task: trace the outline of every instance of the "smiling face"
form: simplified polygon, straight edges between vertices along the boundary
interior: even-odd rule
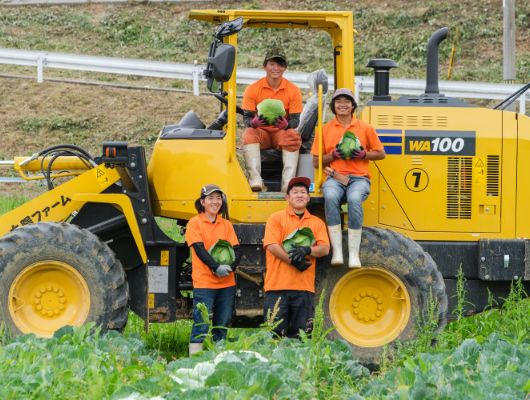
[[[299,213],[304,212],[310,200],[310,197],[307,188],[304,186],[297,186],[292,187],[290,191],[286,194],[285,198],[289,205],[295,212]]]
[[[223,201],[222,194],[218,192],[215,192],[206,196],[202,199],[200,201],[205,210],[206,215],[210,217],[215,217],[218,213],[222,205]]]
[[[267,78],[276,79],[278,79],[282,77],[287,67],[273,60],[268,60],[264,66],[264,69],[266,73]]]
[[[335,114],[339,117],[347,117],[352,115],[353,113],[354,108],[353,107],[353,103],[349,97],[345,96],[340,96],[335,99],[334,100],[334,106]]]

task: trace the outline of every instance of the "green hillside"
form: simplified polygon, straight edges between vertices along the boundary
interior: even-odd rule
[[[192,107],[206,121],[213,121],[218,109],[217,101],[208,97],[196,98],[185,93],[106,88],[47,82],[39,85],[35,81],[35,69],[0,65],[0,118],[0,134],[5,140],[0,149],[0,160],[35,151],[47,144],[74,142],[98,153],[101,140],[118,139],[149,145],[154,141],[161,126],[177,120]],[[364,2],[299,0],[285,1],[222,1],[223,8],[338,10],[354,8],[356,34],[355,39],[356,73],[363,76],[371,73],[365,66],[370,58],[393,58],[401,67],[391,73],[396,77],[422,79],[425,75],[425,46],[431,33],[442,26],[450,26],[452,36],[441,45],[440,79],[447,79],[449,54],[453,45],[456,51],[451,79],[496,82],[502,82],[502,5],[500,1],[418,1],[401,0],[386,2],[370,0]],[[188,20],[187,15],[191,8],[218,8],[221,2],[199,2],[166,4],[46,6],[0,7],[0,47],[157,60],[186,63],[205,63],[213,26],[206,23]],[[328,72],[332,71],[331,47],[326,34],[304,31],[253,29],[240,34],[239,66],[260,68],[265,47],[274,43],[285,47],[292,71],[309,71],[324,67]],[[516,22],[518,82],[524,82],[530,75],[530,2],[517,2]],[[79,73],[45,69],[45,78],[78,79],[93,79],[107,83],[189,89],[189,82]],[[5,78],[14,75],[32,76],[31,80]]]

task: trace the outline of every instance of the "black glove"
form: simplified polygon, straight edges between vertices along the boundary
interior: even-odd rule
[[[291,265],[292,265],[300,271],[302,272],[309,268],[310,267],[312,263],[307,259],[305,258],[301,258],[303,259],[291,260]]]
[[[291,260],[291,262],[294,261],[299,261],[303,259],[311,253],[311,248],[308,246],[296,246],[296,245],[290,250],[289,250],[288,254]]]

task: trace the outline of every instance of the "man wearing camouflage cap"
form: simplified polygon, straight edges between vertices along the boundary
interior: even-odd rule
[[[282,151],[282,157],[283,165],[281,189],[285,193],[289,180],[295,176],[298,162],[299,150],[302,142],[299,134],[295,129],[299,123],[299,118],[302,111],[302,97],[300,89],[282,76],[287,68],[287,60],[283,51],[277,48],[273,48],[267,52],[263,65],[266,75],[265,77],[248,86],[244,93],[242,105],[246,129],[243,135],[243,141],[246,166],[249,176],[249,182],[253,191],[263,191],[263,182],[261,176],[261,165],[260,150],[272,148]],[[257,107],[264,99],[276,99],[282,101],[286,112],[285,116],[277,118],[272,125],[267,124],[257,113]]]

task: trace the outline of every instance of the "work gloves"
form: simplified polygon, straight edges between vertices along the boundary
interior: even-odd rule
[[[351,155],[351,159],[356,160],[362,160],[366,158],[366,152],[362,146],[361,146],[359,150],[353,150]]]
[[[332,156],[334,160],[339,159],[343,159],[362,160],[366,158],[366,153],[367,153],[362,146],[361,146],[359,150],[353,150],[351,155],[350,157],[346,157],[344,153],[340,150],[338,143],[333,151]]]
[[[250,121],[250,126],[253,128],[258,128],[267,125],[265,121],[259,116],[256,114]]]
[[[284,117],[280,116],[276,118],[273,125],[277,128],[281,130],[284,130],[288,128],[289,123],[287,119]]]
[[[295,267],[300,271],[304,271],[311,266],[311,262],[306,258],[311,252],[311,248],[308,246],[294,246],[288,253],[291,261],[291,265]]]
[[[214,273],[219,277],[224,277],[228,276],[231,271],[232,273],[232,269],[231,266],[224,264],[222,264],[218,266]]]
[[[339,145],[338,143],[332,153],[332,156],[334,160],[339,159],[345,159],[345,155],[344,154],[339,147]]]

